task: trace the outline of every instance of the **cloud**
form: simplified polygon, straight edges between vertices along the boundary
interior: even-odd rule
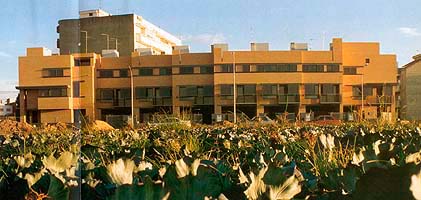
[[[405,35],[406,36],[421,36],[421,32],[418,31],[417,28],[405,27],[402,27],[398,28],[399,32]]]
[[[13,57],[11,55],[5,52],[1,51],[0,52],[0,57]]]
[[[185,35],[180,37],[183,42],[190,42],[203,44],[208,45],[218,43],[224,43],[226,42],[226,38],[223,34],[219,33],[212,34],[206,33],[205,34],[193,35]]]

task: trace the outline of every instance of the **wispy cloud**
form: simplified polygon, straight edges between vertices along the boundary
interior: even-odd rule
[[[180,37],[183,42],[190,42],[204,44],[206,45],[218,43],[224,43],[226,42],[226,38],[223,34],[219,33],[212,34],[206,33],[205,34],[193,35],[184,35]]]
[[[5,52],[1,51],[0,52],[0,57],[13,57],[11,55]]]
[[[401,27],[397,29],[399,30],[399,32],[406,36],[421,36],[421,32],[418,31],[417,28],[407,27]]]

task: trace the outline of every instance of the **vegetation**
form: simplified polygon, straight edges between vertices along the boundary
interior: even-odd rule
[[[102,131],[34,130],[29,134],[17,133],[6,135],[0,135],[0,199],[128,199],[322,199],[421,199],[421,128],[414,124],[375,124],[354,123],[337,126],[295,125],[257,126],[259,125],[172,127],[149,126],[136,129]]]

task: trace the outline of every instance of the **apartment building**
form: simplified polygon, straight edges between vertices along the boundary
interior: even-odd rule
[[[421,120],[421,54],[413,56],[413,61],[405,65],[399,69],[399,83],[400,89],[399,87],[400,97],[400,118],[407,120]]]
[[[80,53],[65,55],[53,55],[44,48],[28,48],[26,56],[19,57],[19,81],[21,116],[26,116],[26,121],[51,123],[60,121],[70,123],[77,121],[80,113],[92,119],[105,119],[107,115],[131,115],[131,74],[133,74],[134,92],[134,117],[137,122],[147,121],[151,114],[158,112],[179,114],[186,111],[201,114],[205,123],[211,123],[213,114],[221,114],[233,111],[234,77],[236,84],[236,103],[237,111],[242,112],[251,117],[263,112],[270,116],[287,112],[299,117],[304,113],[312,113],[316,116],[333,113],[358,113],[366,119],[375,119],[381,117],[395,117],[395,95],[397,80],[396,56],[380,54],[380,44],[373,42],[344,42],[339,38],[334,38],[329,50],[319,51],[307,50],[306,45],[292,43],[290,50],[281,51],[269,50],[269,45],[265,43],[252,43],[249,51],[231,51],[225,43],[212,45],[211,52],[201,53],[190,53],[186,47],[174,47],[171,55],[150,55],[137,51],[132,52],[130,56],[104,57],[95,53]]]
[[[96,10],[92,10],[80,11],[80,15],[79,19],[66,19],[58,21],[57,32],[59,36],[56,47],[60,49],[60,54],[87,53],[87,52],[101,54],[103,50],[115,49],[123,56],[130,56],[135,50],[142,51],[152,54],[171,54],[173,46],[181,45],[181,40],[144,19],[136,14],[112,15],[102,10]]]

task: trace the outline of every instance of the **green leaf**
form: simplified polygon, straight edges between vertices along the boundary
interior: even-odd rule
[[[59,179],[52,175],[50,175],[50,182],[48,192],[48,196],[54,199],[55,200],[67,200],[69,196],[69,190]]]

